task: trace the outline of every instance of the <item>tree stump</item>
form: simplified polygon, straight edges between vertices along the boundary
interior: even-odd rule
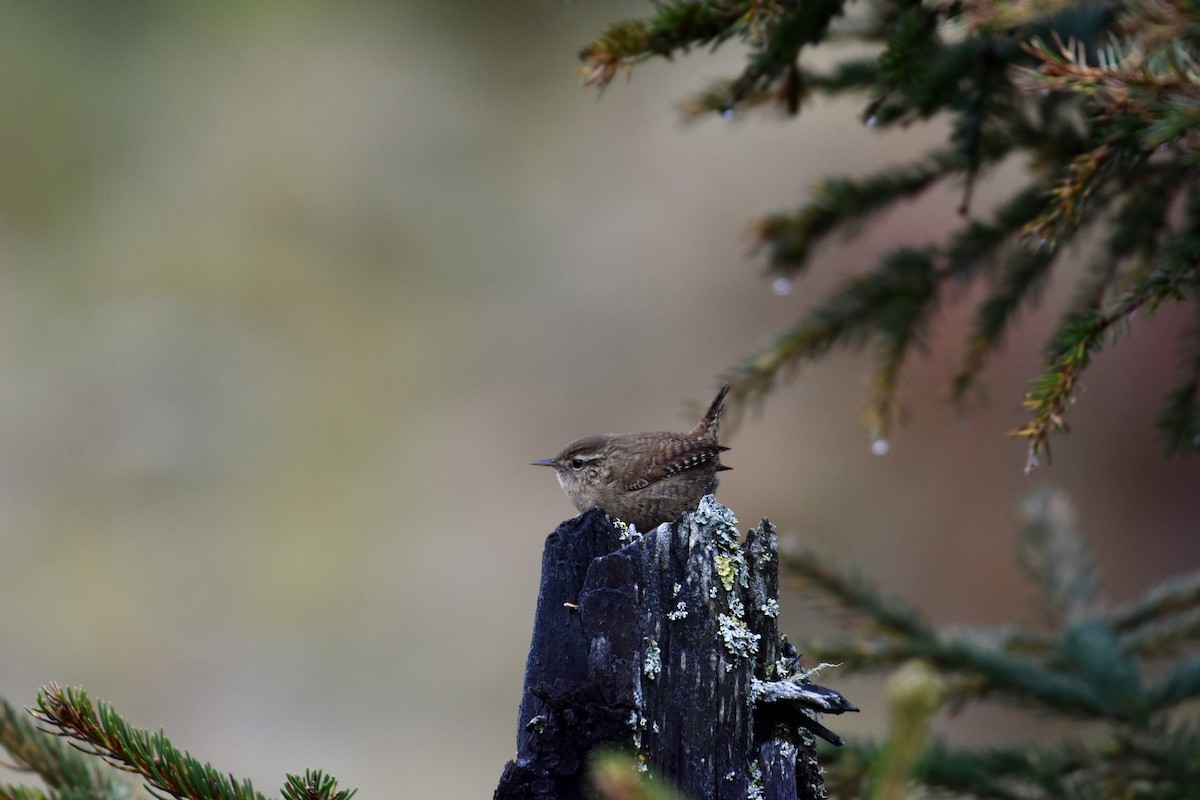
[[[766,519],[741,542],[734,515],[709,495],[696,510],[641,536],[593,509],[559,526],[546,540],[536,616],[519,717],[517,758],[507,764],[494,797],[498,800],[526,798],[584,799],[587,757],[594,748],[606,746],[630,751],[642,770],[667,779],[691,800],[767,798],[774,800],[815,800],[825,796],[814,749],[815,735],[839,745],[841,740],[812,717],[813,712],[839,713],[858,710],[839,694],[799,677],[796,652],[779,633],[777,537]]]

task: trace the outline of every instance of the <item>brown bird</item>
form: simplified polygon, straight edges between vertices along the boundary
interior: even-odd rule
[[[714,492],[718,483],[716,472],[729,469],[719,463],[720,453],[729,449],[718,444],[720,414],[729,386],[724,385],[696,427],[688,433],[655,432],[608,434],[584,437],[571,443],[555,457],[530,463],[554,467],[560,485],[580,512],[597,506],[644,532],[695,508],[704,496]]]

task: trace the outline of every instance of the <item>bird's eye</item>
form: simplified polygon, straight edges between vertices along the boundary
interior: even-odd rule
[[[576,457],[570,461],[570,465],[572,469],[577,470],[581,470],[585,466],[586,462],[584,459]]]

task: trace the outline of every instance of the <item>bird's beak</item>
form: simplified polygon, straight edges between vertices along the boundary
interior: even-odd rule
[[[530,462],[531,465],[556,466],[556,461],[552,458],[547,459],[543,459]]]

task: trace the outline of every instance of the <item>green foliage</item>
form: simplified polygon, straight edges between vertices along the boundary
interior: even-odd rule
[[[901,601],[883,595],[861,576],[844,574],[810,552],[783,558],[783,564],[845,621],[845,635],[834,641],[805,643],[805,656],[858,671],[898,670],[889,690],[894,724],[884,745],[856,742],[823,753],[830,796],[896,796],[892,784],[906,786],[911,779],[927,789],[970,798],[1168,798],[1193,796],[1200,779],[1200,729],[1185,705],[1200,696],[1200,659],[1193,655],[1200,640],[1200,573],[1165,581],[1124,607],[1106,604],[1098,593],[1095,567],[1065,499],[1051,492],[1030,497],[1017,554],[1042,598],[1045,624],[947,633],[934,630]],[[936,742],[917,754],[911,745],[928,737],[931,697],[939,708],[953,710],[988,701],[1028,709],[1041,717],[1076,721],[1079,730],[1058,744],[1032,740],[1010,748],[976,751]],[[909,766],[897,774],[897,758]]]
[[[589,83],[602,87],[643,60],[738,39],[748,48],[744,70],[704,90],[683,106],[686,115],[747,113],[763,106],[796,114],[813,96],[854,92],[866,97],[862,120],[881,130],[937,117],[949,120],[949,137],[936,152],[867,176],[827,178],[799,209],[768,214],[754,225],[770,277],[783,290],[808,268],[829,236],[847,233],[902,201],[956,181],[962,188],[961,213],[970,216],[973,187],[1002,162],[1019,159],[1030,165],[1028,181],[986,219],[968,219],[942,243],[909,243],[857,276],[729,374],[733,402],[758,401],[805,363],[840,345],[869,346],[879,353],[868,416],[872,436],[884,437],[898,415],[897,375],[949,291],[965,282],[987,282],[951,388],[956,402],[965,403],[999,344],[1060,264],[1062,251],[1096,227],[1075,300],[1048,345],[1044,367],[1024,397],[1030,420],[1012,433],[1029,441],[1029,469],[1048,457],[1050,437],[1068,430],[1066,417],[1091,359],[1138,314],[1150,314],[1164,301],[1199,304],[1200,204],[1194,195],[1200,151],[1200,59],[1197,55],[1200,6],[1176,0],[925,3],[912,0],[880,0],[867,4],[778,0],[703,0],[657,4],[651,20],[616,24],[581,52]],[[1178,381],[1167,395],[1157,426],[1169,453],[1200,453],[1200,326],[1186,345]],[[804,66],[804,50],[849,40],[871,48],[875,55],[863,58],[861,46],[823,74]]]
[[[48,787],[48,791],[12,785],[0,785],[0,800],[32,800],[80,798],[126,798],[133,795],[133,785],[103,766],[95,759],[87,757],[62,739],[37,730],[30,715],[23,710],[19,710],[0,699],[0,746],[7,752],[10,763],[16,769],[34,774]]]
[[[0,800],[123,800],[134,795],[135,786],[101,765],[101,761],[119,769],[142,776],[148,791],[156,797],[190,798],[194,800],[266,800],[247,780],[239,781],[175,748],[161,731],[154,734],[130,725],[105,703],[93,703],[83,690],[52,684],[40,691],[31,718],[0,700],[0,743],[17,768],[38,774],[49,790],[0,785]],[[356,790],[338,790],[336,780],[318,770],[306,770],[303,777],[289,774],[281,794],[283,800],[350,800]],[[33,723],[34,718],[46,727],[40,731]],[[74,747],[64,743],[64,739],[74,740]]]

